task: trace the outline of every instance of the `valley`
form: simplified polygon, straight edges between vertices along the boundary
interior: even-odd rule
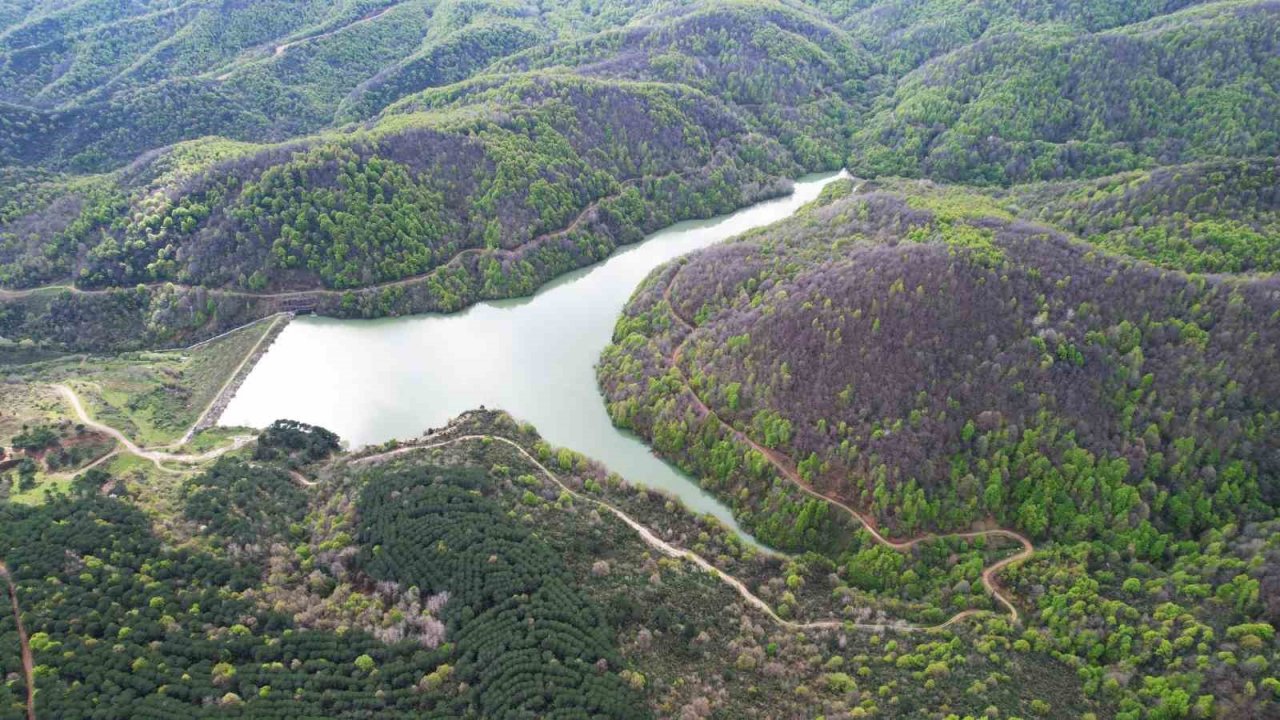
[[[0,589],[0,720],[176,718],[839,720],[1253,720],[1280,716],[1280,129],[1280,4],[1272,0],[658,0],[134,0],[0,3]]]
[[[644,445],[614,429],[600,402],[593,369],[618,313],[634,287],[652,268],[667,259],[784,217],[812,199],[835,177],[828,175],[799,180],[792,194],[722,218],[674,226],[617,253],[599,265],[554,282],[530,298],[481,304],[461,313],[368,322],[304,318],[294,321],[256,366],[222,416],[221,422],[230,426],[264,426],[280,415],[332,429],[355,447],[414,437],[428,428],[440,427],[462,412],[480,406],[501,408],[535,425],[550,441],[571,447],[605,463],[613,470],[674,494],[698,512],[710,512],[727,525],[738,528],[733,516],[688,478],[655,459]],[[315,387],[331,388],[316,394]]]

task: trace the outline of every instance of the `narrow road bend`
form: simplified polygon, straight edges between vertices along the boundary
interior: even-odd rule
[[[177,472],[164,466],[162,462],[173,462],[185,464],[196,464],[208,461],[241,447],[253,440],[255,436],[235,436],[230,445],[214,449],[201,454],[178,454],[145,449],[137,445],[118,429],[94,420],[89,416],[79,398],[72,388],[63,384],[55,384],[51,386],[68,402],[81,422],[87,426],[111,436],[130,453],[153,462],[157,468],[167,472]]]
[[[664,287],[662,295],[671,316],[686,332],[685,338],[673,348],[667,361],[680,376],[684,388],[700,412],[716,421],[737,440],[758,452],[782,475],[808,496],[825,501],[842,509],[859,522],[876,542],[902,553],[920,543],[949,538],[1001,537],[1013,540],[1022,546],[1022,550],[985,568],[981,575],[983,586],[992,597],[1004,607],[1015,624],[1021,619],[1019,611],[1000,586],[996,577],[1004,568],[1030,558],[1034,553],[1034,546],[1026,536],[1011,530],[1001,529],[940,534],[929,533],[905,540],[892,540],[881,534],[870,518],[835,497],[819,492],[801,477],[794,463],[784,454],[760,444],[726,421],[700,398],[690,385],[680,363],[684,348],[697,328],[695,324],[681,315],[671,298],[670,291],[680,271],[676,271]]]
[[[409,445],[351,460],[352,465],[371,464],[409,453],[428,450],[466,441],[489,440],[503,443],[513,448],[549,480],[576,499],[599,507],[612,514],[636,532],[646,544],[665,556],[689,561],[703,571],[713,575],[736,591],[747,603],[769,617],[774,623],[792,630],[839,630],[844,629],[880,632],[891,630],[906,632],[932,632],[942,630],[965,619],[987,612],[979,610],[965,610],[936,625],[925,626],[899,622],[881,623],[860,623],[839,619],[830,619],[801,622],[781,618],[766,601],[754,594],[743,581],[717,567],[695,552],[672,544],[664,540],[643,524],[620,509],[604,501],[584,495],[570,487],[518,443],[502,436],[468,434],[430,443]],[[310,486],[316,483],[295,477],[300,483]]]

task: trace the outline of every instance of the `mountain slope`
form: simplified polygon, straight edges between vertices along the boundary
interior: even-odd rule
[[[20,285],[38,285],[73,276],[82,288],[129,288],[154,314],[170,293],[199,294],[199,316],[175,325],[162,320],[146,342],[166,344],[243,322],[242,311],[267,314],[289,299],[344,316],[459,309],[479,299],[526,294],[556,275],[602,258],[616,247],[675,220],[717,214],[783,191],[782,177],[800,172],[788,153],[709,97],[680,86],[602,82],[557,75],[533,75],[457,88],[447,111],[430,110],[395,116],[370,131],[318,137],[276,147],[198,143],[84,186],[84,195],[65,195],[31,214],[17,213],[0,245],[7,281]],[[19,293],[5,336],[56,331],[39,305],[55,293]],[[106,324],[100,293],[66,293],[67,314]],[[515,98],[521,109],[509,113],[495,108],[494,98]],[[142,342],[139,332],[129,332],[117,341]],[[90,328],[63,329],[72,338]],[[122,322],[146,322],[137,315]]]
[[[1096,180],[1026,186],[1014,189],[1006,197],[1014,211],[1061,226],[1097,245],[1172,269],[1206,273],[1275,272],[1280,270],[1280,253],[1276,252],[1276,238],[1280,236],[1280,170],[1274,157],[1167,167]]]
[[[35,7],[0,30],[0,99],[11,105],[0,107],[0,145],[14,161],[99,170],[118,166],[147,150],[212,133],[242,140],[274,141],[332,126],[340,108],[365,118],[402,95],[464,79],[494,59],[536,43],[608,27],[650,10],[647,4],[613,0],[594,8],[562,1],[536,10],[517,3],[410,0],[366,0],[229,3],[198,0],[187,2],[108,3],[79,0],[56,7]]]
[[[830,521],[848,507],[892,538],[996,526],[1024,532],[1037,543],[1033,559],[1004,573],[1027,615],[1026,647],[1051,648],[1076,667],[1107,712],[1127,718],[1176,716],[1190,705],[1260,717],[1274,711],[1274,696],[1254,693],[1233,663],[1245,657],[1258,669],[1275,663],[1274,609],[1260,588],[1275,586],[1279,476],[1280,385],[1273,370],[1280,345],[1280,283],[1274,278],[1207,277],[1162,269],[1096,248],[1061,231],[1015,218],[990,196],[925,183],[897,182],[851,195],[852,181],[792,219],[661,267],[640,287],[621,318],[597,372],[615,424],[635,431],[734,508],[736,516],[760,538],[781,547],[824,553],[853,572],[859,567],[839,545],[849,532]],[[1162,643],[1157,637],[1174,629],[1204,642]],[[1237,645],[1246,627],[1259,627],[1263,637]]]
[[[925,187],[900,195],[878,191],[841,200],[738,242],[704,251],[654,277],[632,302],[601,372],[617,421],[642,428],[661,442],[668,424],[684,424],[680,386],[644,382],[670,373],[671,343],[685,344],[678,360],[695,393],[729,423],[798,461],[807,480],[876,513],[885,525],[908,533],[925,526],[963,527],[990,515],[1040,536],[1083,538],[1109,533],[1114,521],[1192,532],[1261,510],[1280,499],[1273,432],[1280,408],[1280,385],[1269,371],[1280,343],[1280,289],[1275,280],[1214,280],[1167,271],[1102,253],[1048,228],[1013,220],[979,198]],[[668,308],[699,325],[688,339],[666,316]]]
[[[1218,3],[1103,32],[1080,35],[1044,31],[1016,32],[990,37],[955,50],[909,73],[854,134],[850,167],[855,173],[924,176],[942,180],[1004,184],[1082,175],[1096,175],[1156,163],[1166,164],[1216,156],[1275,155],[1280,147],[1280,86],[1280,35],[1277,31],[1280,3]]]
[[[1280,155],[1275,79],[1280,6],[1272,1],[1135,4],[1035,2],[799,4],[756,0],[716,4],[550,3],[536,10],[509,2],[308,3],[292,17],[257,23],[257,5],[154,4],[113,6],[99,19],[92,3],[16,8],[0,41],[9,75],[0,74],[0,126],[11,180],[0,214],[0,286],[8,289],[2,335],[82,348],[181,343],[276,310],[309,309],[348,317],[459,308],[479,299],[526,294],[551,277],[590,262],[666,222],[728,210],[781,191],[785,176],[846,165],[860,176],[904,175],[989,185],[1086,178],[1166,163]],[[1122,237],[1074,227],[1106,247],[1200,271],[1267,270],[1270,224],[1229,214],[1188,228],[1125,230]],[[1035,189],[1017,192],[1020,215],[1067,223],[1035,204],[1053,200]],[[154,24],[180,28],[155,55],[144,40]],[[109,342],[77,324],[106,313],[98,323],[124,329]],[[128,290],[118,298],[56,290],[71,284],[79,291]],[[136,23],[138,43],[111,40]],[[214,133],[237,140],[187,139]]]

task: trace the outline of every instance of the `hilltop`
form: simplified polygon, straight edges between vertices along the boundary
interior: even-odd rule
[[[126,348],[191,341],[285,308],[361,317],[460,308],[480,299],[518,295],[673,220],[709,216],[785,191],[786,177],[845,166],[862,177],[900,175],[996,186],[1087,178],[1152,166],[1280,154],[1275,79],[1277,7],[1273,2],[1151,3],[1116,12],[1109,3],[871,3],[846,7],[758,1],[708,4],[551,3],[537,10],[507,3],[310,3],[267,23],[268,6],[214,8],[201,3],[121,7],[99,18],[82,3],[14,11],[0,37],[0,95],[5,101],[6,191],[0,199],[1,335],[63,347]],[[146,33],[175,33],[157,48]]]
[[[613,421],[636,431],[728,502],[746,526],[770,544],[847,559],[845,520],[866,522],[891,538],[1000,526],[1048,543],[1032,562],[1012,571],[1016,588],[1036,588],[1033,606],[1047,626],[1039,639],[1095,668],[1130,662],[1125,652],[1103,651],[1138,624],[1159,622],[1159,608],[1143,606],[1142,588],[1208,626],[1275,619],[1257,589],[1276,574],[1274,562],[1216,564],[1207,545],[1241,535],[1273,548],[1272,522],[1279,497],[1276,438],[1280,414],[1280,387],[1273,372],[1280,346],[1280,286],[1274,277],[1198,276],[1113,254],[1054,228],[1018,219],[990,195],[900,180],[854,192],[850,181],[790,220],[672,263],[656,271],[632,298],[599,369]],[[1067,592],[1087,603],[1134,610],[1130,621],[1113,617],[1097,627],[1061,604]],[[1158,682],[1186,682],[1177,653],[1146,668]],[[1228,667],[1209,665],[1219,700],[1239,692]],[[1205,583],[1197,592],[1169,591],[1159,576]]]
[[[56,717],[821,718],[1193,720],[1280,717],[1280,2],[1276,0],[537,0],[11,0],[0,4],[0,646],[0,720]],[[521,296],[682,219],[707,218],[785,194],[801,173],[843,170],[815,200],[784,221],[666,263],[636,288],[595,371],[610,416],[727,507],[748,536],[567,448],[498,410],[469,411],[440,429],[348,453],[332,431],[287,419],[260,430],[216,426],[220,412],[295,313],[358,319],[461,310],[480,301]],[[473,381],[491,390],[521,372],[548,393],[587,391],[544,376],[499,341],[491,351],[512,362]],[[432,342],[396,342],[396,359],[420,372]],[[421,418],[393,386],[370,412]],[[515,331],[560,350],[539,325]]]

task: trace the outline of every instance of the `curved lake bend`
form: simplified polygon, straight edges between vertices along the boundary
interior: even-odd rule
[[[372,320],[343,320],[315,317],[298,318],[285,329],[248,376],[219,420],[222,425],[263,427],[282,417],[327,427],[356,447],[418,436],[428,427],[440,427],[456,415],[482,405],[506,410],[519,419],[531,422],[550,444],[571,448],[600,461],[632,482],[671,491],[697,512],[711,513],[738,530],[728,509],[684,474],[653,455],[643,442],[612,425],[598,390],[594,366],[611,337],[617,318],[635,288],[653,269],[668,260],[791,215],[838,175],[811,175],[796,181],[793,194],[710,220],[681,222],[620,250],[601,263],[564,276],[548,284],[531,297],[478,304],[458,313]]]

